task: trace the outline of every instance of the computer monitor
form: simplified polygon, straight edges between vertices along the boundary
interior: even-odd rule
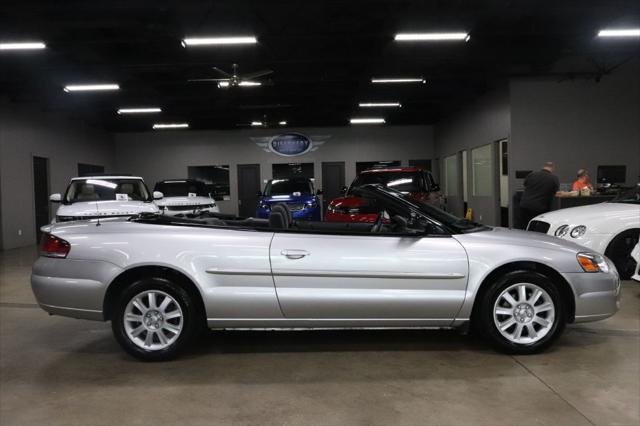
[[[613,184],[624,183],[626,179],[626,166],[622,165],[614,165],[610,166],[598,166],[597,171],[597,183],[604,184]]]

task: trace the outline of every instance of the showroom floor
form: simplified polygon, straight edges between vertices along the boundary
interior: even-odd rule
[[[30,267],[35,255],[35,248],[0,251],[0,425],[186,424],[440,424],[527,425],[640,424],[640,284],[624,282],[622,310],[615,317],[604,322],[572,326],[549,352],[534,356],[516,357],[499,354],[475,340],[450,332],[416,331],[275,332],[210,332],[197,351],[169,364],[142,364],[125,355],[112,338],[109,324],[48,316],[36,306],[29,285]]]

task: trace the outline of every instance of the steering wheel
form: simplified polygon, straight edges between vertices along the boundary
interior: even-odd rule
[[[379,212],[376,220],[370,232],[373,233],[379,233],[382,227],[383,222],[384,218],[384,212]]]

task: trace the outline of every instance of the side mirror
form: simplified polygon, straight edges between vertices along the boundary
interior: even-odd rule
[[[432,187],[432,191],[435,192],[439,192],[441,189],[439,185],[438,184],[434,184]]]
[[[322,195],[323,193],[324,192],[320,189],[319,188],[316,192],[316,195]]]
[[[262,192],[263,191],[257,191],[257,196],[259,196],[259,197],[263,195]]]
[[[343,186],[340,191],[340,193],[344,194],[346,193],[348,188],[345,186]]]
[[[153,194],[153,199],[155,200],[159,200],[163,198],[164,196],[162,192],[158,191],[154,191]]]
[[[50,194],[49,201],[56,203],[58,203],[62,201],[62,197],[60,193],[55,193],[51,195]]]

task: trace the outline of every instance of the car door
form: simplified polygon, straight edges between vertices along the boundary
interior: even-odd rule
[[[346,326],[354,324],[385,325],[446,325],[454,318],[464,299],[468,272],[468,263],[465,249],[453,238],[445,236],[351,235],[336,235],[290,232],[275,233],[270,249],[271,266],[279,302],[284,315],[289,319],[313,319],[330,325],[330,320],[336,320],[334,325]]]

